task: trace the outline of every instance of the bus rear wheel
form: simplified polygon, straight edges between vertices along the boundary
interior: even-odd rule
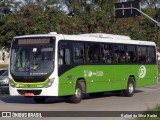
[[[75,91],[75,94],[69,97],[69,102],[72,103],[80,103],[82,99],[83,95],[82,88],[81,84],[77,83]]]
[[[123,91],[124,95],[124,96],[129,97],[133,96],[134,95],[135,87],[135,81],[133,77],[130,77],[128,81],[127,88],[127,89]]]
[[[45,97],[35,97],[33,98],[35,102],[36,103],[44,103],[46,99]]]

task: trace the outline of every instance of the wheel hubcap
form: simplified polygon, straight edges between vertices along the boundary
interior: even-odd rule
[[[77,88],[76,91],[75,95],[76,93],[76,97],[80,98],[82,93],[81,94],[81,89]]]
[[[132,93],[133,93],[134,87],[132,86],[134,85],[130,83],[129,86],[129,92]]]

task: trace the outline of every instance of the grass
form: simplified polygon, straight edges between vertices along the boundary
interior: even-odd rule
[[[155,108],[151,109],[148,110],[143,113],[143,115],[146,115],[146,117],[140,117],[135,120],[160,120],[160,105],[157,105]],[[157,114],[157,118],[156,116]]]

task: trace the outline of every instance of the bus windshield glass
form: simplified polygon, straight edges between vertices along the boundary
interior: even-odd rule
[[[44,45],[37,43],[39,44],[29,44],[29,45],[23,42],[17,42],[22,44],[23,43],[23,45],[13,45],[11,51],[11,74],[13,74],[15,76],[43,76],[48,74],[52,72],[53,72],[54,68],[54,52],[55,46],[52,42],[52,44],[42,44]]]

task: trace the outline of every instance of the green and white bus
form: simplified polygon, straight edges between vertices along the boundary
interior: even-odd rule
[[[156,50],[156,46],[154,42],[134,40],[131,40],[129,36],[116,35],[99,33],[85,34],[75,35],[71,35],[57,34],[52,32],[48,34],[32,35],[28,35],[15,37],[12,42],[11,48],[10,67],[9,77],[10,79],[9,86],[10,96],[23,96],[32,97],[37,102],[44,102],[46,98],[54,96],[64,96],[68,97],[70,102],[75,103],[81,102],[82,98],[85,93],[88,93],[92,95],[101,95],[107,91],[123,91],[124,95],[129,97],[134,95],[135,88],[139,87],[157,84],[158,69],[157,64]]]

